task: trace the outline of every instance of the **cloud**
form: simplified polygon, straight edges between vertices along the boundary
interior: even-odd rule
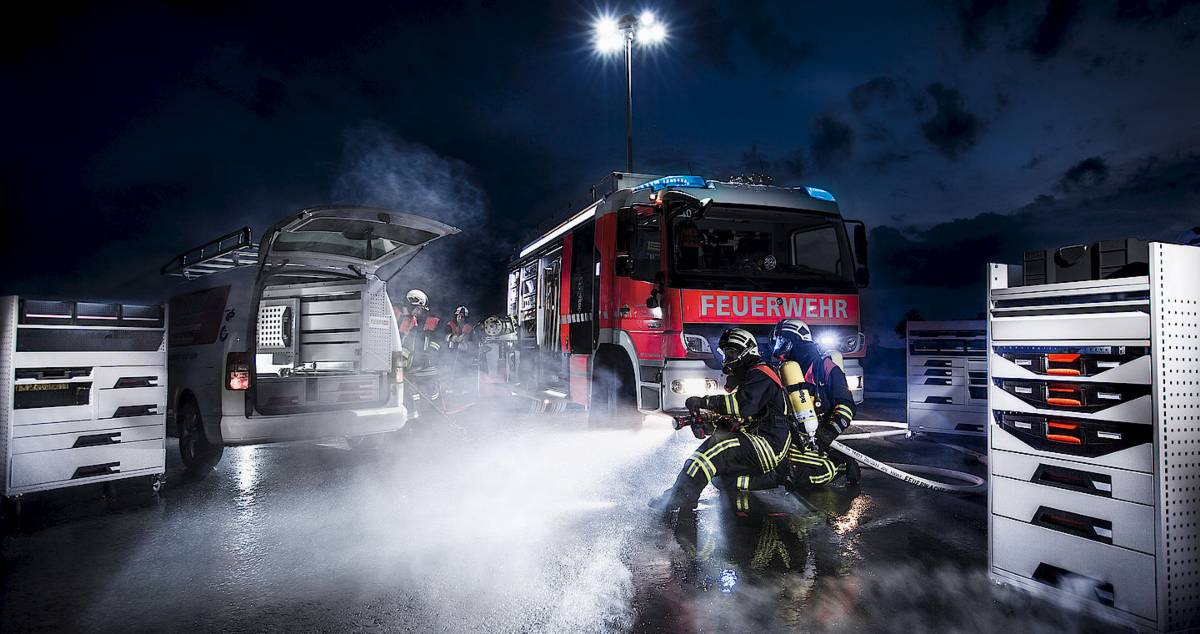
[[[849,100],[853,110],[862,111],[875,104],[887,103],[893,100],[898,93],[898,87],[895,79],[887,76],[880,76],[854,87],[849,94]]]
[[[894,164],[905,162],[909,161],[912,157],[912,153],[902,152],[887,151],[867,161],[867,165],[878,170],[882,170],[887,168]]]
[[[1063,45],[1080,8],[1080,2],[1076,0],[1050,0],[1047,4],[1046,9],[1034,32],[1026,42],[1026,46],[1036,60],[1045,60],[1055,55]]]
[[[984,48],[983,33],[989,20],[997,14],[1002,13],[1007,4],[1007,0],[961,0],[958,15],[962,37],[962,45],[965,51],[974,51]]]
[[[1190,5],[1195,6],[1195,0],[1161,0],[1153,2],[1149,0],[1117,0],[1114,16],[1115,20],[1122,23],[1150,24],[1174,18],[1181,10]]]
[[[1103,159],[1097,156],[1092,156],[1081,161],[1066,171],[1060,181],[1060,190],[1069,192],[1092,188],[1102,184],[1107,180],[1109,173],[1109,167]]]
[[[781,161],[782,165],[789,174],[794,177],[799,178],[805,175],[807,168],[807,164],[804,154],[804,150],[801,148],[794,151],[786,158]]]
[[[811,147],[814,161],[819,167],[826,168],[831,167],[849,158],[852,152],[855,134],[853,129],[844,121],[832,115],[823,115],[814,121],[811,131]]]
[[[956,159],[963,153],[973,148],[978,142],[978,137],[983,127],[983,122],[975,115],[965,108],[961,93],[956,89],[948,87],[939,82],[929,85],[926,90],[936,103],[936,110],[933,116],[921,125],[922,133],[928,142],[949,159]]]
[[[866,326],[869,332],[887,332],[909,306],[917,309],[931,319],[969,318],[984,307],[983,295],[985,267],[988,262],[1020,262],[1023,251],[1127,237],[1172,241],[1198,224],[1195,211],[1200,205],[1200,153],[1168,157],[1151,156],[1118,167],[1108,166],[1108,179],[1090,188],[1054,196],[1041,194],[1025,205],[1003,213],[989,212],[923,227],[877,225],[871,229],[870,253],[873,285],[867,290],[871,308]]]
[[[713,0],[699,3],[696,13],[705,17],[691,28],[695,37],[689,37],[696,43],[693,56],[713,66],[730,70],[736,69],[735,52],[743,45],[774,70],[790,70],[813,58],[817,49],[812,41],[798,38],[796,29],[790,28],[791,21],[754,3],[739,3],[736,7]]]

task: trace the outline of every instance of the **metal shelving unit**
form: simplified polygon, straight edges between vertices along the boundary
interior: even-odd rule
[[[1145,630],[1193,631],[1200,626],[1200,367],[1200,248],[1151,242],[1149,276],[1021,286],[1021,268],[992,264],[989,273],[989,562],[992,579],[1091,607],[1102,616]]]

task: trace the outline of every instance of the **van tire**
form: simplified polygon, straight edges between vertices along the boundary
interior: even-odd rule
[[[212,443],[206,436],[199,407],[193,399],[187,399],[180,405],[178,416],[179,440],[180,456],[187,470],[192,473],[203,475],[215,468],[223,453],[223,445]]]
[[[589,425],[593,427],[606,427],[632,425],[640,420],[636,399],[636,381],[631,363],[625,354],[605,351],[599,351],[594,367],[591,399],[589,405]]]

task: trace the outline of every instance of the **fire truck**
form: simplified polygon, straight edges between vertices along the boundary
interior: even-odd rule
[[[659,176],[614,172],[593,189],[593,202],[522,247],[508,271],[507,318],[483,324],[499,353],[483,369],[493,382],[546,403],[577,403],[588,408],[592,421],[656,411],[681,411],[688,396],[721,393],[724,387],[717,342],[722,331],[735,325],[755,333],[764,349],[771,329],[782,318],[801,318],[812,326],[819,345],[840,352],[855,400],[862,401],[865,340],[860,328],[859,291],[868,281],[866,228],[862,222],[843,220],[834,194],[815,187],[783,187],[707,180],[698,176]]]

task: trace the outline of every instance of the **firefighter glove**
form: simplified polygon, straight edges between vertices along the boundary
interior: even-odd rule
[[[839,434],[838,429],[833,425],[827,422],[821,422],[818,426],[815,435],[815,441],[822,454],[827,453],[832,442],[836,439]]]
[[[685,399],[685,406],[690,412],[694,412],[699,409],[705,407],[705,401],[702,397],[692,396]]]

